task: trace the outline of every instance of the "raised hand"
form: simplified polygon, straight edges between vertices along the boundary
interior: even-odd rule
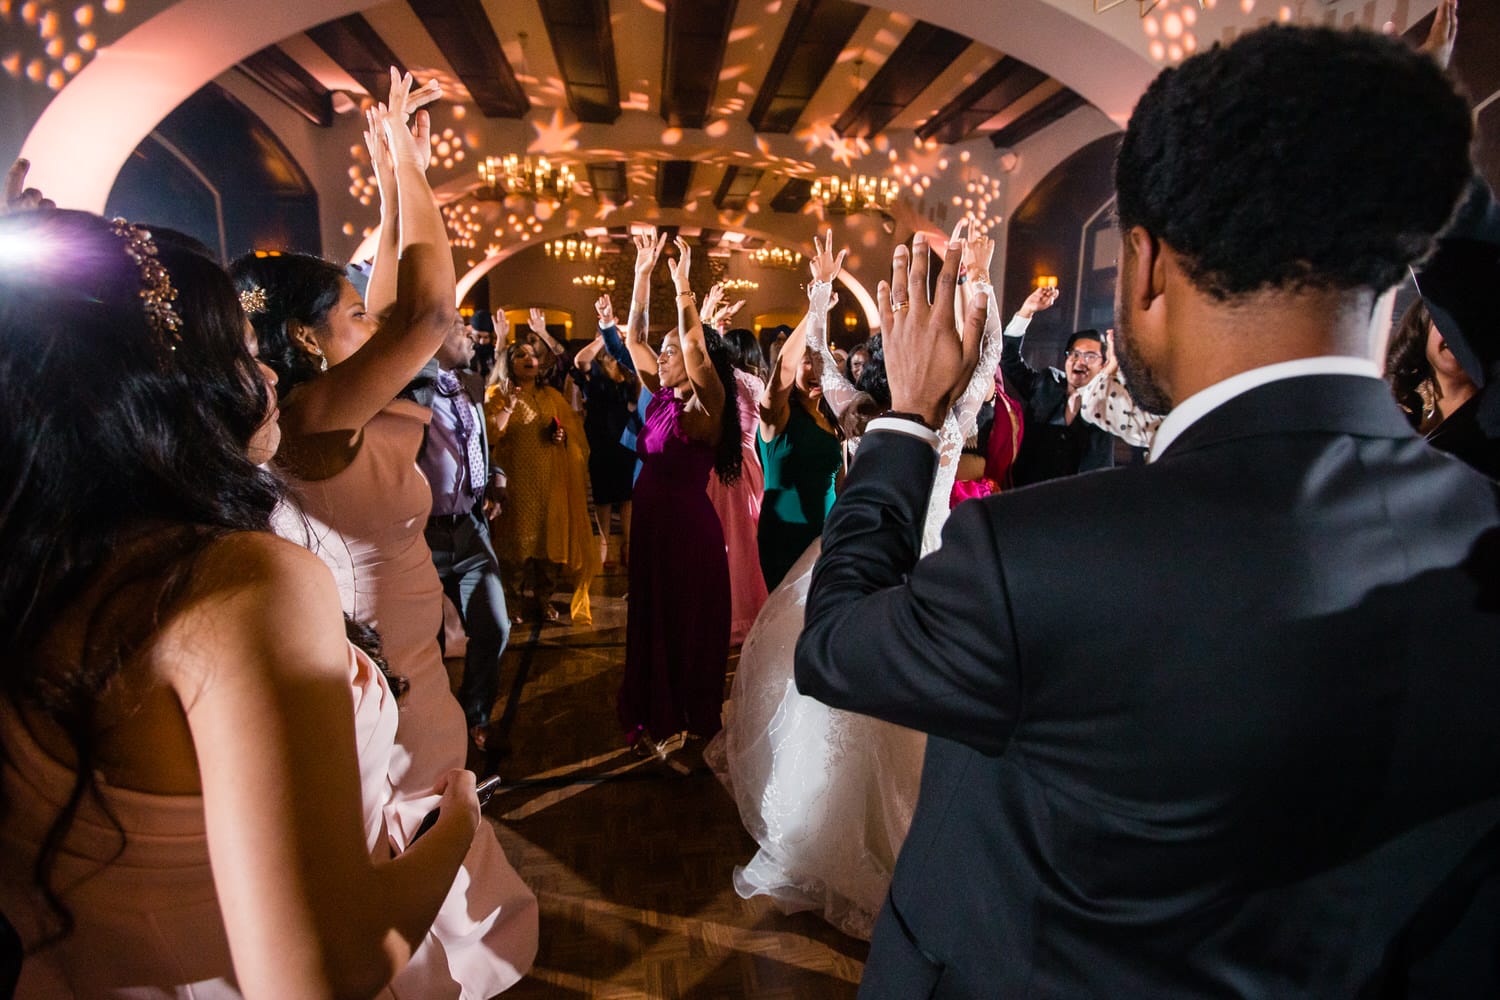
[[[547,331],[545,319],[545,314],[541,309],[533,307],[529,310],[528,317],[528,325],[531,331],[539,336],[547,336]]]
[[[719,319],[719,312],[722,305],[725,292],[722,282],[714,284],[706,295],[700,309],[700,316],[705,326],[716,326]]]
[[[442,96],[441,84],[433,79],[413,91],[414,78],[409,74],[402,75],[393,66],[390,70],[391,86],[387,103],[377,105],[376,113],[383,126],[396,163],[412,162],[425,172],[430,163],[432,155],[430,116],[425,110],[416,110]],[[407,122],[414,112],[415,120],[408,129]]]
[[[1031,318],[1038,312],[1048,309],[1057,301],[1059,290],[1055,287],[1044,287],[1033,290],[1016,313],[1023,318]]]
[[[666,241],[666,235],[657,233],[655,227],[651,227],[646,234],[636,235],[633,238],[637,251],[637,258],[635,268],[635,273],[638,278],[644,274],[649,274],[656,265]]]
[[[995,248],[995,242],[987,236],[977,234],[970,237],[965,244],[962,263],[962,272],[968,280],[989,283],[990,268]]]
[[[1101,377],[1107,381],[1113,379],[1119,368],[1118,356],[1116,352],[1113,329],[1107,329],[1105,333],[1105,347],[1106,355],[1103,366],[1097,377]]]
[[[365,110],[366,127],[363,136],[370,157],[378,188],[382,207],[394,211],[396,206],[396,165],[385,127],[385,118],[380,114],[377,105]]]
[[[4,189],[4,203],[0,205],[0,215],[43,209],[52,209],[56,207],[55,202],[44,197],[41,191],[35,188],[26,188],[25,182],[30,166],[29,160],[17,159],[11,166],[6,175]]]
[[[607,327],[617,325],[612,306],[612,302],[608,294],[602,294],[595,303],[596,313],[601,327]]]
[[[1457,18],[1457,0],[1439,0],[1433,23],[1427,38],[1420,47],[1420,51],[1432,56],[1444,70],[1449,66],[1456,41],[1458,25]]]
[[[833,252],[833,234],[831,228],[826,231],[825,236],[821,242],[815,234],[814,238],[815,254],[809,261],[813,282],[831,282],[839,275],[848,252],[847,248],[838,252],[836,257]]]
[[[668,258],[668,269],[678,295],[690,291],[689,278],[689,273],[691,261],[691,248],[684,238],[679,236],[674,240],[679,255],[677,259]]]
[[[893,410],[918,414],[931,428],[937,428],[964,387],[977,364],[989,290],[981,287],[969,300],[961,336],[956,326],[954,299],[967,222],[960,222],[949,244],[932,302],[928,298],[928,253],[925,235],[919,233],[914,237],[909,266],[904,248],[898,248],[891,286],[893,297],[891,329],[884,332],[883,342]]]
[[[504,311],[495,311],[493,316],[496,350],[503,350],[510,337],[511,327]]]
[[[715,320],[716,324],[721,328],[720,332],[727,328],[732,318],[742,309],[745,304],[745,299],[728,304],[721,308]]]

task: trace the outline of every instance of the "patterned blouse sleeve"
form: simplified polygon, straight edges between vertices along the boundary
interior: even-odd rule
[[[1150,447],[1162,418],[1139,407],[1117,372],[1107,377],[1101,373],[1080,389],[1080,414],[1084,420],[1107,431],[1135,447]]]

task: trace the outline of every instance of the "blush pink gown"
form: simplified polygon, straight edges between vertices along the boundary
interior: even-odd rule
[[[337,578],[345,611],[373,626],[381,635],[384,655],[393,673],[406,677],[411,686],[402,703],[390,768],[393,796],[386,813],[392,844],[400,851],[439,798],[431,791],[442,776],[466,763],[467,733],[463,711],[452,694],[437,639],[442,623],[442,589],[423,533],[431,505],[430,489],[415,462],[431,410],[400,398],[387,405],[364,429],[362,445],[350,466],[324,481],[291,483],[293,496],[301,507],[305,529],[284,534],[320,555]],[[514,984],[530,967],[537,949],[538,915],[535,898],[510,865],[488,824],[482,824],[431,933],[446,962],[423,955],[425,966],[410,968],[395,983],[398,995],[424,998],[451,996],[486,1000]],[[403,980],[429,974],[429,980],[402,990]]]
[[[57,945],[26,958],[16,997],[20,1000],[127,1000],[236,1000],[240,998],[213,879],[201,795],[154,795],[99,783],[99,792],[124,836],[94,800],[85,798],[53,868],[52,885],[77,887],[63,895],[76,921],[74,932]],[[7,703],[0,701],[0,740],[8,758],[0,774],[9,813],[0,834],[0,907],[29,945],[50,922],[47,908],[33,885],[32,866],[51,823],[72,791],[75,773],[41,749]],[[373,662],[350,646],[350,672],[367,845],[373,854],[388,856],[385,808],[391,797],[388,768],[399,715],[395,701]],[[418,953],[441,954],[425,944]],[[408,996],[423,996],[420,983]]]
[[[707,493],[722,523],[729,566],[731,593],[731,644],[742,643],[767,600],[768,594],[758,556],[757,535],[763,490],[763,475],[756,443],[758,424],[758,400],[764,388],[763,381],[751,373],[735,370],[743,463],[742,476],[731,486],[724,486],[715,474],[708,477]]]

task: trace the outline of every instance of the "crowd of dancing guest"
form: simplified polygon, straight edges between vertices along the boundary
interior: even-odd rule
[[[1452,212],[1466,177],[1466,110],[1434,68],[1388,39],[1279,28],[1190,60],[1143,97],[1121,152],[1121,331],[1053,329],[1061,350],[1025,352],[1025,337],[1058,290],[1030,291],[1005,325],[991,275],[995,244],[963,223],[898,245],[876,291],[879,331],[840,352],[827,323],[846,259],[831,230],[814,235],[805,312],[769,364],[717,285],[698,307],[691,244],[641,232],[623,337],[607,295],[597,302],[598,334],[571,356],[536,307],[514,332],[501,311],[486,346],[457,317],[452,254],[430,184],[427,104],[439,91],[396,73],[366,132],[383,224],[364,288],[336,263],[294,253],[242,256],[226,271],[187,236],[44,206],[12,171],[0,236],[24,248],[0,273],[0,447],[9,488],[0,537],[12,561],[0,580],[10,661],[0,702],[0,908],[31,952],[22,996],[119,995],[141,986],[214,998],[321,995],[495,996],[524,976],[537,951],[537,905],[482,818],[467,755],[508,741],[491,729],[509,624],[558,622],[558,587],[581,627],[619,515],[628,593],[618,723],[643,758],[700,753],[726,784],[757,847],[733,883],[873,940],[870,989],[880,995],[968,995],[1036,981],[1029,954],[972,945],[1051,932],[1092,957],[1050,969],[1062,992],[1272,990],[1287,982],[1388,985],[1413,947],[1500,913],[1493,753],[1481,707],[1494,701],[1496,362],[1491,311],[1474,309],[1473,266],[1495,268],[1500,212],[1481,184]],[[1194,114],[1225,75],[1245,81],[1222,98],[1279,138],[1260,203],[1277,227],[1221,219],[1202,163],[1163,163],[1150,143],[1240,133]],[[1347,134],[1368,193],[1334,220],[1364,241],[1360,260],[1279,200],[1302,168],[1354,177],[1322,144],[1346,106],[1369,121]],[[1157,566],[1137,612],[1091,607],[1101,581],[1129,581],[1180,536],[1217,566],[1243,557],[1249,594],[1180,564]],[[1413,266],[1418,293],[1385,352],[1389,390],[1373,377],[1375,302]],[[1316,127],[1276,106],[1281,66],[1340,95]],[[1312,970],[1262,929],[1287,917],[1337,954]],[[1450,635],[1394,633],[1389,607],[1424,602],[1456,622]],[[469,638],[456,694],[442,662],[445,593]],[[665,255],[676,307],[653,333],[650,286]],[[1414,800],[1388,773],[1429,774],[1436,760],[1456,776]],[[1381,129],[1388,121],[1426,166],[1373,156]],[[1270,832],[1287,855],[1267,860],[1252,848]],[[1093,526],[1102,510],[1127,526],[1117,537]],[[1326,761],[1314,752],[1335,738],[1355,748]],[[725,668],[744,641],[727,706]],[[1365,799],[1334,787],[1354,770]],[[1226,523],[1262,544],[1226,544]],[[1031,927],[1045,909],[1071,929]],[[1193,617],[1146,633],[1144,618]],[[944,260],[931,298],[930,250]],[[1254,237],[1258,256],[1224,250]]]

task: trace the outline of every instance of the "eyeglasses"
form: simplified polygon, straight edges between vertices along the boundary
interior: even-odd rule
[[[1088,351],[1070,350],[1065,353],[1064,357],[1070,359],[1076,359],[1088,363],[1102,361],[1104,356],[1100,353],[1095,351]]]

